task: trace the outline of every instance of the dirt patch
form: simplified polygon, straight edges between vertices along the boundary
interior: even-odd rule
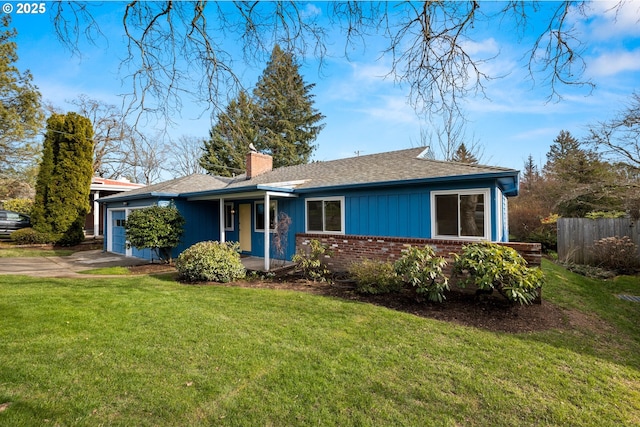
[[[238,286],[255,288],[284,289],[306,292],[349,300],[373,304],[420,316],[498,332],[520,333],[552,329],[563,329],[567,327],[567,316],[563,309],[545,301],[528,306],[513,305],[500,296],[484,296],[479,299],[474,293],[458,290],[447,292],[445,303],[435,303],[426,301],[410,289],[406,289],[398,293],[383,295],[364,295],[356,292],[352,286],[337,284],[318,283],[302,281],[263,282],[251,281],[234,283],[227,286]]]
[[[543,299],[542,303],[523,306],[511,304],[499,295],[476,297],[475,293],[467,290],[453,290],[447,293],[445,303],[435,303],[423,300],[410,289],[406,289],[399,293],[384,295],[364,295],[357,293],[350,283],[327,283],[313,282],[290,276],[284,278],[265,280],[248,280],[225,284],[205,284],[215,286],[233,286],[249,288],[290,290],[340,298],[346,300],[363,302],[377,305],[427,318],[450,322],[497,332],[518,333],[539,331],[553,329],[569,329],[577,319],[581,319],[580,313],[565,310]],[[129,268],[134,274],[145,274],[164,273],[175,270],[165,264],[149,264]]]

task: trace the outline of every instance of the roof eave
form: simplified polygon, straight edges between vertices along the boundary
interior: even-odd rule
[[[150,192],[148,193],[141,193],[131,194],[127,193],[120,195],[120,194],[97,199],[99,203],[104,203],[126,201],[134,199],[159,198],[173,198],[180,197],[180,193],[156,192]]]
[[[297,190],[290,188],[275,187],[258,184],[244,187],[228,188],[196,192],[184,193],[180,195],[190,200],[203,200],[223,198],[226,196],[232,195],[236,196],[244,194],[248,196],[253,196],[253,193],[259,192],[260,193],[273,192],[290,194],[294,194]]]
[[[507,181],[501,183],[503,187],[507,188],[508,181],[512,180],[516,189],[515,194],[511,194],[514,190],[505,191],[505,195],[509,196],[513,195],[517,195],[518,171],[514,170],[494,173],[488,173],[465,175],[457,175],[433,177],[394,181],[368,182],[336,185],[321,187],[313,187],[296,189],[295,191],[299,193],[307,193],[321,191],[330,191],[350,189],[363,189],[379,187],[387,187],[425,184],[442,183],[492,179],[500,180],[500,178]]]

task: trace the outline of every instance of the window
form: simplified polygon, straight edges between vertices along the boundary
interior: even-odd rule
[[[234,229],[235,210],[234,209],[233,203],[225,203],[224,208],[224,226],[226,231],[233,231]]]
[[[432,192],[432,208],[433,226],[432,235],[436,237],[456,237],[489,240],[489,189],[480,190]]]
[[[265,224],[264,219],[264,202],[255,202],[255,231],[264,231]],[[275,230],[277,218],[276,219],[277,207],[277,201],[270,201],[270,209],[269,213],[270,221],[270,230]]]
[[[335,197],[337,198],[309,199],[306,200],[306,226],[307,232],[326,233],[344,233],[344,197]]]

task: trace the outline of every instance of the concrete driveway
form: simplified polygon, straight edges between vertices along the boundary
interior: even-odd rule
[[[87,251],[80,251],[65,257],[56,256],[48,257],[26,257],[0,258],[0,275],[26,275],[38,277],[58,277],[76,278],[79,277],[90,278],[95,276],[80,274],[78,272],[91,269],[116,266],[127,266],[147,264],[150,261],[144,259],[128,257],[121,255],[111,253],[107,253],[101,250],[91,250]]]

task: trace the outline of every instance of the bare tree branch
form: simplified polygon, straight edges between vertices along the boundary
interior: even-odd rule
[[[614,162],[621,163],[634,170],[636,176],[640,171],[640,93],[634,93],[631,97],[631,101],[624,109],[617,113],[616,117],[608,121],[598,123],[591,126],[587,142],[593,144],[605,157]]]
[[[549,87],[549,99],[561,99],[564,86],[593,87],[593,83],[583,79],[585,64],[582,56],[584,47],[569,17],[578,16],[588,17],[587,2],[564,1],[560,3],[509,1],[494,15],[481,12],[486,6],[480,1],[369,2],[347,1],[322,4],[322,12],[316,5],[290,1],[234,1],[230,2],[186,1],[134,1],[127,4],[122,18],[128,54],[121,64],[121,71],[131,83],[131,90],[124,98],[125,111],[135,117],[136,125],[142,120],[156,120],[168,123],[180,115],[185,101],[199,103],[203,112],[218,112],[242,87],[240,65],[254,64],[265,60],[276,43],[300,58],[314,57],[321,65],[328,52],[329,32],[334,38],[336,29],[341,31],[345,43],[344,54],[348,59],[351,51],[359,46],[366,47],[370,36],[386,38],[387,44],[380,54],[391,59],[388,77],[408,88],[410,102],[418,112],[462,114],[459,100],[471,95],[485,95],[486,82],[501,76],[489,75],[485,65],[495,57],[480,57],[468,47],[475,37],[474,26],[484,23],[515,21],[514,27],[505,31],[520,30],[522,35],[540,13],[548,21],[523,60],[533,82],[541,76],[541,82]],[[103,36],[91,10],[94,4],[78,2],[56,2],[52,10],[57,37],[77,53],[82,37],[92,42]],[[620,10],[622,1],[612,8]],[[241,56],[234,53],[241,46]]]
[[[203,146],[203,142],[201,138],[194,137],[183,135],[176,141],[170,143],[170,147],[168,151],[170,155],[169,168],[169,172],[175,177],[187,176],[194,174],[205,174],[206,170],[200,165],[200,159],[204,153]]]
[[[596,86],[589,80],[585,81],[581,79],[586,67],[582,54],[584,49],[582,44],[578,38],[575,30],[571,27],[567,28],[567,19],[572,9],[575,13],[585,16],[584,3],[576,5],[573,1],[563,1],[556,8],[544,32],[538,36],[532,48],[529,52],[528,69],[531,79],[535,81],[535,75],[543,74],[543,82],[550,87],[550,92],[547,98],[549,101],[563,98],[558,87],[563,85],[583,87],[587,86],[592,89]]]

